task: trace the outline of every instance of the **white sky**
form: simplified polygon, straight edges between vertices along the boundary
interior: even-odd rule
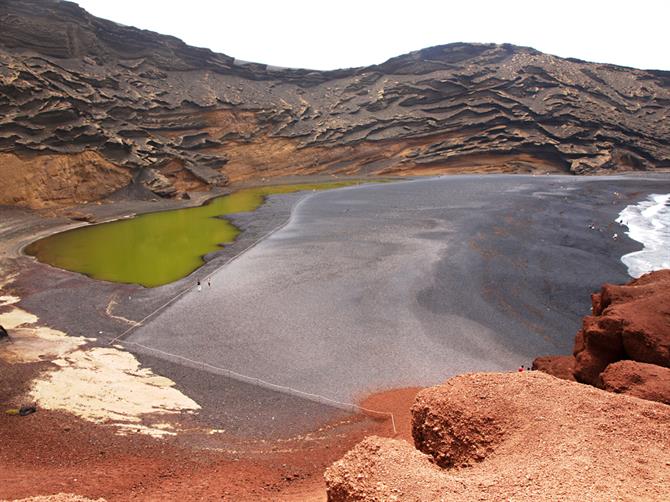
[[[204,47],[244,60],[289,67],[332,69],[380,63],[392,57],[426,47],[453,42],[505,42],[532,47],[549,54],[634,67],[670,70],[670,0],[553,0],[440,1],[432,0],[342,0],[321,2],[317,0],[235,0],[231,1],[183,0],[74,0],[94,15],[124,24],[175,36],[192,45]]]

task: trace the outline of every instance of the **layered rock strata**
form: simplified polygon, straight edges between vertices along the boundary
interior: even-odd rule
[[[291,174],[421,174],[453,171],[555,171],[581,173],[670,167],[670,72],[632,69],[553,57],[529,48],[507,45],[458,43],[421,50],[369,67],[330,71],[293,70],[240,61],[228,56],[189,46],[175,38],[120,25],[90,15],[73,3],[53,0],[0,0],[0,153],[16,156],[14,178],[21,180],[44,171],[45,155],[63,164],[72,156],[94,153],[101,159],[91,175],[112,178],[99,189],[77,189],[79,178],[56,177],[57,186],[27,194],[19,193],[19,181],[0,192],[0,203],[34,206],[79,202],[103,196],[124,183],[143,183],[163,197],[243,179]],[[124,171],[123,177],[107,166],[107,162]]]
[[[614,392],[625,393],[670,404],[670,270],[661,270],[647,274],[624,285],[605,284],[601,291],[592,295],[592,315],[584,318],[582,329],[576,335],[573,356],[550,356],[536,359],[533,364],[534,368],[561,378],[572,379]]]

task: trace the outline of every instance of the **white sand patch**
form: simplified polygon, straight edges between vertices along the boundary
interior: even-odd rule
[[[18,307],[13,307],[10,311],[0,314],[0,325],[11,331],[10,340],[0,345],[0,358],[11,363],[29,363],[58,358],[77,349],[88,341],[95,339],[90,338],[69,336],[61,331],[46,327],[32,326],[38,321],[38,317]],[[6,295],[0,297],[0,306],[8,306],[20,302],[20,297]]]
[[[60,493],[54,495],[38,496],[30,497],[22,499],[14,499],[14,502],[106,502],[106,499],[101,498],[97,499],[90,499],[79,495],[67,493]]]
[[[7,285],[12,283],[16,277],[16,274],[11,274],[4,277],[0,277],[0,290],[2,290]],[[0,274],[4,273],[2,269],[0,269]]]
[[[11,363],[32,363],[61,357],[77,349],[88,341],[94,340],[90,338],[69,336],[60,331],[45,327],[23,328],[13,329],[10,341],[0,346],[0,358]]]
[[[12,305],[19,302],[20,298],[15,296],[9,295],[3,295],[5,296],[0,296],[0,307],[6,306],[8,305]]]
[[[4,326],[6,330],[14,329],[20,326],[28,324],[33,324],[38,321],[38,317],[20,308],[14,308],[8,312],[0,314],[0,325]]]
[[[140,368],[140,364],[132,354],[124,351],[119,344],[114,348],[103,348],[81,349],[85,344],[95,338],[75,337],[51,328],[37,325],[38,317],[18,307],[12,307],[10,311],[0,314],[0,324],[10,331],[10,340],[0,344],[0,358],[11,363],[30,363],[42,361],[49,361],[56,365],[55,369],[48,369],[32,382],[30,396],[41,408],[67,411],[93,422],[117,425],[121,434],[139,432],[158,437],[175,434],[173,425],[159,418],[200,409],[199,405],[175,388],[172,380],[156,375],[148,368]],[[11,295],[0,296],[0,307],[7,307],[19,302],[21,298]],[[11,277],[0,283],[0,290],[13,281]],[[155,423],[148,424],[142,419],[156,418]]]
[[[122,424],[119,423],[115,424],[118,429],[118,435],[127,435],[131,433],[141,433],[150,435],[158,438],[176,435],[171,424],[153,424],[150,426],[134,423],[124,423]]]
[[[176,414],[186,411],[194,411],[201,408],[197,403],[174,388],[174,382],[169,379],[156,375],[148,368],[141,368],[139,363],[132,354],[112,348],[94,348],[89,350],[73,352],[53,361],[61,369],[47,373],[40,379],[34,382],[30,393],[42,408],[67,410],[85,419],[99,423],[113,423],[118,426],[161,435],[169,433],[169,425],[162,422],[155,426],[147,427],[139,427],[143,414]]]

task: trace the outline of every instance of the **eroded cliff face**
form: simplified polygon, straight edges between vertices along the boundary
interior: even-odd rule
[[[533,363],[533,367],[557,377],[589,384],[612,392],[629,394],[641,398],[670,404],[670,270],[666,269],[646,274],[624,285],[605,284],[599,293],[592,294],[592,315],[584,317],[582,328],[576,335],[573,355],[539,357]]]
[[[560,171],[580,174],[606,171],[670,167],[670,74],[562,59],[525,48],[508,45],[453,44],[417,51],[371,67],[331,71],[292,70],[241,62],[229,56],[188,46],[175,38],[120,25],[91,16],[73,3],[50,0],[0,0],[0,151],[17,154],[37,170],[45,155],[77,155],[90,150],[127,173],[126,178],[146,183],[157,193],[170,197],[187,188],[213,186],[255,177],[326,172],[348,174],[429,174],[454,170],[479,171]],[[47,190],[37,204],[66,203],[66,199],[50,198]],[[35,205],[32,199],[13,195],[11,204]],[[101,197],[117,186],[115,180],[91,195]],[[95,168],[95,175],[105,176],[106,170]],[[17,186],[7,186],[6,190],[17,192]]]

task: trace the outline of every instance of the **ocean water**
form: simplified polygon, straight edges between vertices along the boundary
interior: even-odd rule
[[[629,275],[636,278],[646,273],[659,269],[670,268],[670,194],[652,194],[647,199],[636,204],[627,206],[619,215],[617,222],[628,227],[627,235],[632,239],[643,244],[642,250],[627,254],[622,257],[622,262],[627,266]]]

